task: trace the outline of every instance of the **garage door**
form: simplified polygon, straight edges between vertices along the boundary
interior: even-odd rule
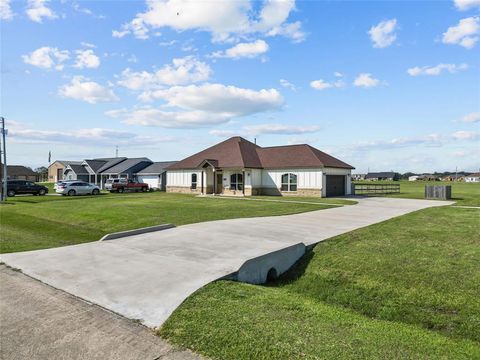
[[[327,197],[334,196],[341,196],[345,195],[345,176],[341,175],[327,175],[326,178],[326,195]]]

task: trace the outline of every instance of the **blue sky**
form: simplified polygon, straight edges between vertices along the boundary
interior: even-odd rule
[[[308,143],[355,166],[358,172],[389,170],[423,172],[455,170],[477,171],[480,166],[480,39],[480,0],[404,2],[385,1],[211,1],[159,0],[139,1],[88,1],[0,0],[1,32],[1,114],[7,119],[9,163],[35,167],[47,165],[49,150],[53,159],[77,159],[114,156],[117,144],[121,156],[146,156],[155,161],[180,159],[231,136],[241,135],[263,146]]]

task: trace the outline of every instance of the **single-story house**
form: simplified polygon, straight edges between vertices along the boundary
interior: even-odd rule
[[[71,164],[74,165],[81,165],[83,161],[73,161],[57,160],[55,161],[49,165],[48,170],[48,182],[56,182],[62,180],[64,180],[64,172],[67,166]]]
[[[176,163],[176,161],[167,161],[165,162],[155,162],[135,174],[134,175],[138,181],[148,184],[150,189],[158,189],[162,191],[166,191],[166,180],[167,174],[166,168]]]
[[[86,170],[89,174],[89,182],[95,184],[99,186],[103,186],[101,179],[101,173],[126,160],[126,157],[117,157],[113,158],[105,158],[87,159],[82,162],[82,166],[84,166]]]
[[[352,174],[352,180],[354,181],[358,181],[365,180],[365,178],[366,174]]]
[[[440,181],[448,181],[446,182],[455,181],[462,181],[464,180],[464,176],[460,174],[454,175],[456,174],[452,174],[440,178]]]
[[[269,147],[261,147],[241,137],[236,136],[184,159],[172,165],[167,168],[167,192],[215,194],[244,196],[261,195],[337,196],[351,194],[351,172],[354,168],[350,165],[307,144]]]
[[[465,182],[476,182],[474,183],[480,182],[480,171],[479,173],[475,173],[465,176]]]
[[[145,168],[153,163],[150,159],[143,157],[141,158],[126,158],[122,161],[104,170],[103,169],[97,170],[100,172],[101,178],[102,187],[105,182],[110,178],[119,178],[134,179],[134,174]]]
[[[65,167],[63,175],[63,180],[79,180],[89,182],[90,178],[90,175],[86,168],[81,164],[69,164]]]
[[[417,180],[422,181],[439,181],[439,177],[431,174],[424,174],[419,176],[418,176]]]
[[[38,181],[38,174],[30,168],[20,165],[7,165],[7,179],[12,180],[23,180],[34,181],[32,182]],[[3,164],[0,163],[0,183],[3,179]]]
[[[408,181],[417,181],[419,177],[418,175],[413,175],[408,177]]]
[[[389,181],[397,181],[400,179],[400,175],[398,173],[394,172],[370,172],[365,176],[365,180],[374,181],[380,181],[384,180]]]

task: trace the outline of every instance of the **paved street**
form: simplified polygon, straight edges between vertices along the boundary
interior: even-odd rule
[[[48,360],[65,359],[73,360],[78,359],[87,360],[100,359],[105,360],[182,359],[187,360],[200,359],[197,355],[184,351],[177,351],[172,346],[153,334],[150,330],[139,324],[81,300],[62,291],[54,289],[19,272],[0,265],[0,358],[9,360],[42,359]]]

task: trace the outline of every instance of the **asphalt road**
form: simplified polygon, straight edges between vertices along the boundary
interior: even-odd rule
[[[43,359],[48,360],[64,359],[73,360],[107,360],[180,359],[187,360],[200,359],[199,356],[187,351],[176,350],[164,340],[154,335],[152,331],[142,325],[46,285],[19,272],[0,264],[0,358],[7,360]]]

